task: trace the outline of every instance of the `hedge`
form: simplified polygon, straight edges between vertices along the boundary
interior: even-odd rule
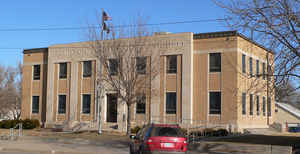
[[[40,127],[40,123],[39,120],[35,119],[27,119],[23,120],[6,120],[0,121],[0,128],[7,129],[8,129],[16,127],[17,124],[22,123],[23,129],[31,129],[38,128]]]

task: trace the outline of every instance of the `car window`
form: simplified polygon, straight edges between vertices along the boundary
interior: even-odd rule
[[[151,136],[159,136],[174,137],[184,137],[184,135],[183,131],[179,128],[163,127],[154,127],[151,132]]]

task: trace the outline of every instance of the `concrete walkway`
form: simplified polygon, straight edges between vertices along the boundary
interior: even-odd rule
[[[0,153],[2,152],[19,151],[20,153],[24,153],[29,152],[36,153],[57,154],[55,153],[74,154],[88,154],[86,153],[95,154],[103,153],[118,154],[128,154],[128,146],[124,146],[120,145],[119,144],[119,148],[117,148],[106,146],[97,146],[90,143],[89,141],[81,139],[71,139],[61,140],[41,139],[37,137],[22,137],[22,138],[16,141],[7,140],[5,141],[1,141],[0,144]]]

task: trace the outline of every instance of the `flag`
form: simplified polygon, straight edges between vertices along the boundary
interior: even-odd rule
[[[110,31],[110,30],[106,24],[106,23],[103,22],[103,31],[106,31],[108,34]]]
[[[103,11],[102,17],[103,19],[103,21],[112,20],[112,18],[111,17],[107,15],[107,13]]]

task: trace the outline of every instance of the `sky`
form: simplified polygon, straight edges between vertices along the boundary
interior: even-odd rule
[[[88,25],[97,23],[97,12],[100,13],[102,8],[112,17],[112,23],[116,25],[122,25],[131,23],[140,15],[147,18],[147,23],[152,24],[188,21],[217,19],[224,18],[224,14],[223,10],[219,8],[210,0],[133,0],[54,0],[12,0],[6,1],[2,0],[0,6],[0,65],[11,66],[17,66],[18,62],[22,62],[23,56],[23,49],[47,47],[51,45],[75,42],[88,41],[87,29],[65,30],[36,30],[43,28],[69,28],[84,27]],[[147,27],[153,31],[157,30],[175,33],[184,32],[191,32],[196,33],[222,31],[229,30],[223,23],[216,22],[202,22],[154,26]]]

